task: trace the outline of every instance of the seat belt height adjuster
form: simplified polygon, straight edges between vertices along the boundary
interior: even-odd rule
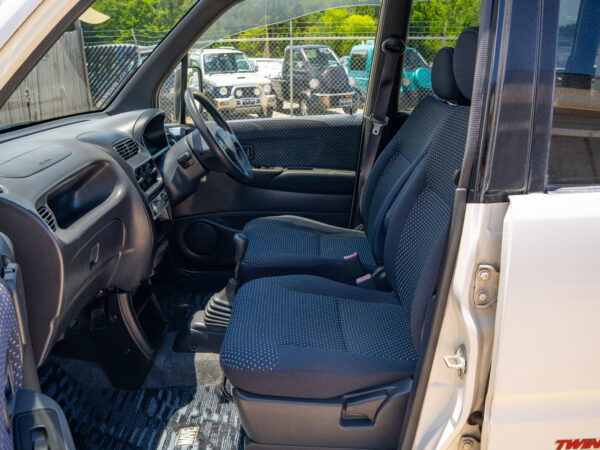
[[[388,125],[389,121],[389,119],[387,116],[383,119],[379,119],[374,116],[374,114],[369,115],[369,119],[373,126],[372,133],[374,135],[379,135],[382,128]]]

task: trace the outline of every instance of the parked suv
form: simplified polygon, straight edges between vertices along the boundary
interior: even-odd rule
[[[349,79],[343,66],[337,56],[328,45],[301,45],[293,47],[293,70],[290,72],[290,47],[285,48],[281,77],[272,80],[274,90],[277,97],[277,105],[279,109],[283,108],[283,101],[291,98],[298,103],[301,115],[315,114],[331,108],[342,108],[346,114],[355,113],[360,95],[353,88],[353,80]]]
[[[407,46],[405,56],[401,90],[402,96],[402,104],[406,106],[414,106],[422,98],[432,92],[431,81],[431,73],[430,66],[418,50]],[[370,72],[373,59],[374,46],[373,42],[367,42],[362,44],[354,46],[348,58],[348,76],[355,80],[355,86],[363,102],[366,96]]]
[[[272,92],[271,80],[257,73],[244,53],[232,48],[219,48],[215,49],[206,49],[190,54],[190,67],[200,67],[202,75],[202,90],[214,103],[217,109],[227,118],[244,116],[251,113],[256,113],[260,116],[271,117],[275,106],[275,97]]]

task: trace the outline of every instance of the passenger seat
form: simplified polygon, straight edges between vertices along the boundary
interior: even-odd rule
[[[310,275],[293,275],[258,279],[244,284],[236,296],[231,319],[221,351],[221,367],[234,387],[233,393],[247,437],[246,445],[252,444],[307,447],[356,448],[396,448],[421,344],[425,316],[434,295],[435,283],[445,245],[455,193],[454,174],[461,168],[466,142],[470,107],[456,104],[451,110],[425,155],[416,165],[390,208],[388,230],[383,249],[383,262],[394,292],[369,290]],[[472,28],[461,33],[454,51],[454,73],[460,94],[470,101],[479,30]]]
[[[420,162],[431,143],[437,139],[441,128],[446,124],[455,109],[455,104],[468,104],[468,100],[457,87],[454,75],[452,48],[443,48],[436,56],[432,69],[432,87],[437,96],[428,96],[421,100],[404,124],[378,157],[365,184],[361,200],[361,213],[364,224],[364,231],[353,230],[329,225],[297,216],[282,216],[259,218],[248,223],[243,230],[248,239],[248,247],[240,269],[240,276],[244,281],[267,276],[291,274],[312,274],[352,284],[357,276],[364,275],[348,272],[344,258],[356,252],[365,272],[372,272],[383,263],[383,246],[386,232],[385,217],[400,190]]]

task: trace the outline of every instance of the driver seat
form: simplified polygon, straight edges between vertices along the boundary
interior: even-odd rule
[[[344,257],[356,253],[364,272],[359,274],[372,273],[383,261],[383,251],[386,229],[387,214],[398,193],[424,156],[433,141],[439,138],[440,130],[448,121],[454,109],[453,104],[464,104],[466,100],[458,88],[454,77],[453,60],[454,48],[443,48],[436,56],[432,69],[432,86],[436,96],[428,96],[420,101],[404,124],[378,157],[365,184],[361,200],[360,208],[365,230],[341,228],[301,217],[288,215],[258,218],[247,223],[243,230],[248,239],[248,247],[239,271],[240,278],[246,281],[267,276],[294,274],[311,274],[354,285],[357,274],[348,270]]]

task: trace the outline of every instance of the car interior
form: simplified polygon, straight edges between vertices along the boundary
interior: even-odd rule
[[[386,82],[390,83],[385,125],[362,113],[227,121],[200,88],[179,89],[178,123],[171,123],[158,101],[160,89],[174,70],[186,84],[188,50],[216,19],[242,3],[206,1],[194,5],[118,89],[105,109],[16,126],[0,132],[0,289],[2,380],[7,380],[2,406],[13,419],[12,432],[16,448],[209,448],[228,449],[327,448],[380,449],[397,448],[405,430],[431,326],[467,140],[480,28],[468,25],[433,56],[431,67],[431,92],[421,98],[410,113],[399,112],[403,52],[392,47],[408,35],[411,1],[383,1],[366,108],[375,111]],[[372,123],[378,134],[375,164],[362,170]],[[399,56],[390,76],[387,58],[396,52]]]

